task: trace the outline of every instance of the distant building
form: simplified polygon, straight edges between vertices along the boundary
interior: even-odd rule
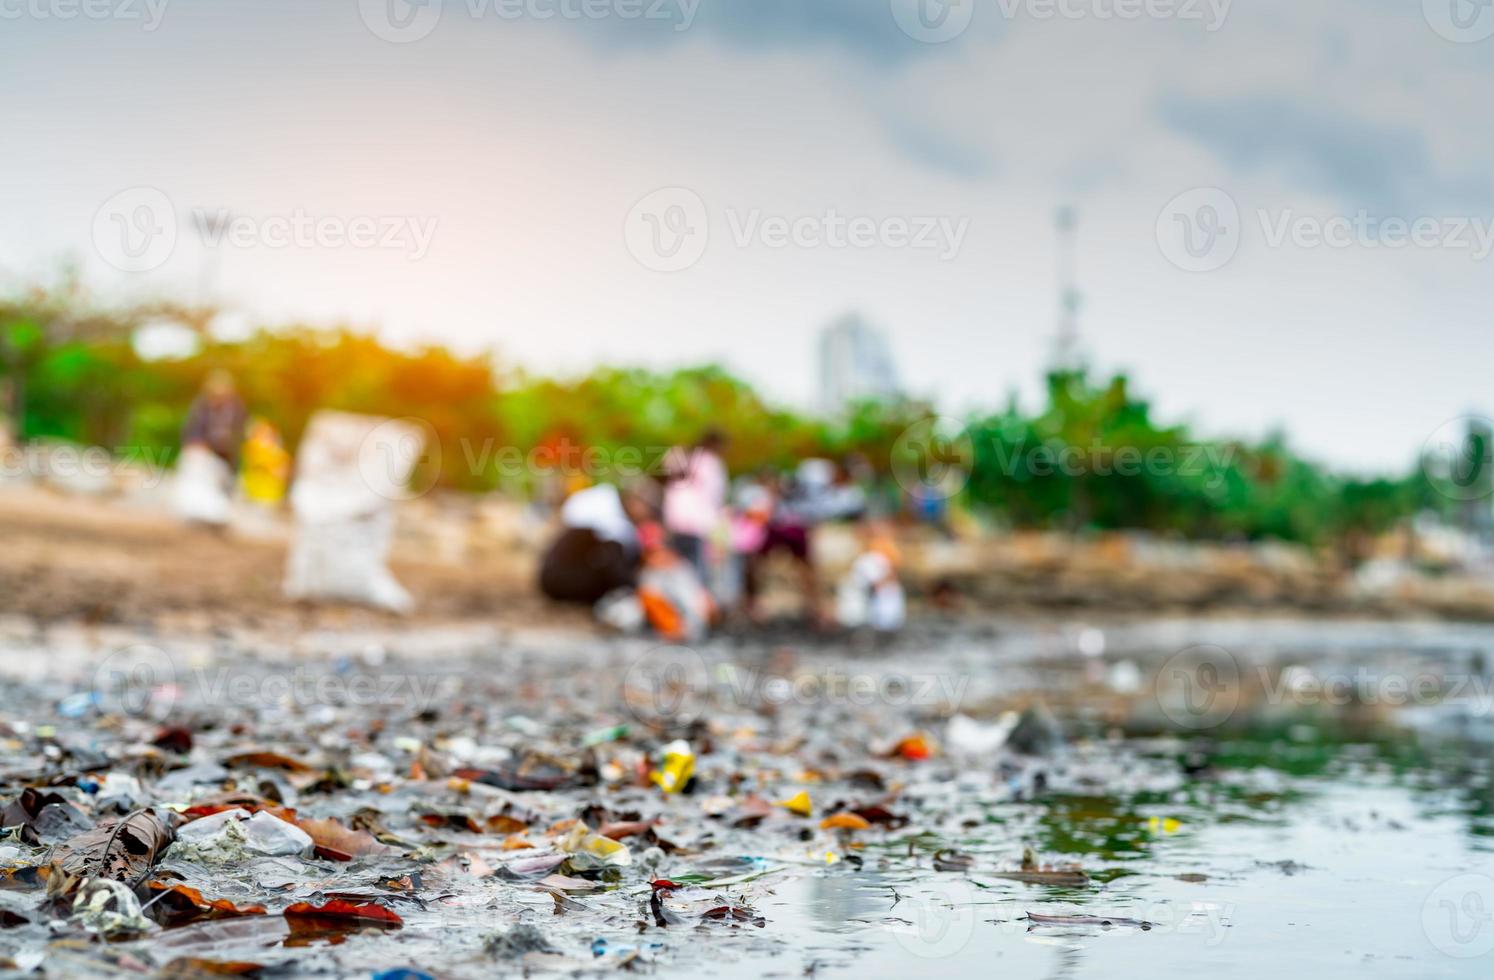
[[[899,388],[895,366],[885,336],[854,314],[840,319],[823,330],[820,337],[819,361],[820,379],[820,408],[827,413],[838,412],[851,402],[861,400],[889,400],[898,396]]]

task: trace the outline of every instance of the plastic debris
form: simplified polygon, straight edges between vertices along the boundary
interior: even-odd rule
[[[662,751],[662,762],[659,768],[650,773],[650,780],[667,793],[674,793],[683,790],[694,776],[695,755],[689,744],[682,740],[677,740],[665,746]]]
[[[314,843],[310,835],[295,825],[279,819],[267,812],[261,811],[251,814],[242,808],[234,808],[194,820],[182,826],[177,833],[177,839],[170,852],[173,857],[205,864],[219,865],[240,862],[250,855],[279,856],[306,856],[310,854]]]
[[[148,932],[156,925],[143,915],[141,904],[131,889],[123,883],[105,878],[89,878],[82,883],[73,901],[72,909],[75,920],[86,929],[106,937]]]
[[[620,842],[593,832],[583,824],[578,824],[557,845],[560,850],[569,855],[571,865],[578,870],[612,867],[625,867],[633,864],[630,849]]]

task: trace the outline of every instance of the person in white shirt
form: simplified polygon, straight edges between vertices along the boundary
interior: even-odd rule
[[[724,434],[713,429],[707,431],[692,449],[677,449],[671,452],[666,471],[667,482],[663,501],[663,521],[671,549],[692,566],[703,583],[711,581],[707,542],[722,527],[728,486],[727,470],[721,455],[726,442]]]

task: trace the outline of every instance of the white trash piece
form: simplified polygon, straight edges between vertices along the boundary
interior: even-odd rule
[[[312,418],[300,447],[290,501],[297,527],[289,558],[284,592],[293,599],[355,601],[403,613],[413,609],[413,599],[388,571],[387,562],[394,529],[393,502],[411,496],[406,486],[426,439],[419,424],[336,412],[319,412]]]
[[[313,839],[301,829],[264,811],[258,811],[251,815],[243,808],[234,808],[188,822],[178,829],[174,846],[182,845],[177,849],[199,860],[221,858],[216,863],[233,863],[240,853],[267,856],[305,856],[310,854],[314,845]]]
[[[178,460],[174,484],[174,510],[181,520],[219,526],[227,524],[230,518],[231,504],[230,494],[232,475],[227,464],[209,449],[199,445],[189,445],[183,449]]]

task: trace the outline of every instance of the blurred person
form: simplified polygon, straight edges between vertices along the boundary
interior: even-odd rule
[[[842,626],[852,629],[868,627],[878,632],[893,632],[901,629],[906,622],[906,598],[898,573],[902,557],[889,527],[880,521],[866,521],[860,529],[863,549],[853,563],[837,589],[837,618]]]
[[[763,576],[769,559],[775,552],[784,551],[796,565],[806,614],[816,626],[823,623],[820,606],[818,575],[813,559],[811,544],[812,518],[795,483],[770,470],[760,475],[755,488],[748,491],[752,510],[759,515],[757,529],[743,535],[743,542],[750,544],[755,537],[757,546],[745,556],[743,591],[743,611],[749,620],[758,621],[761,614],[758,606]]]
[[[646,622],[663,638],[675,642],[692,642],[702,639],[718,617],[718,606],[693,565],[667,545],[665,530],[659,524],[647,523],[639,527],[639,538],[642,557],[638,579],[637,596]]]
[[[728,475],[721,453],[726,443],[726,437],[719,429],[708,429],[692,448],[672,450],[666,463],[666,482],[663,506],[663,522],[671,549],[691,565],[702,582],[711,581],[710,541],[722,523],[727,494]]]
[[[560,507],[561,531],[542,556],[538,584],[543,595],[558,601],[594,604],[614,590],[635,587],[642,555],[638,528],[653,521],[657,510],[657,486],[650,480],[641,477],[620,489],[612,484],[598,484],[571,494]]]
[[[247,409],[237,390],[232,375],[221,369],[215,369],[208,374],[200,392],[189,409],[182,436],[183,449],[198,446],[208,449],[226,464],[231,472],[237,469],[247,421]]]
[[[256,419],[251,425],[242,450],[243,464],[240,483],[246,498],[255,503],[272,508],[278,505],[284,498],[290,471],[291,457],[284,447],[279,432],[273,424],[264,419]]]
[[[174,485],[174,510],[183,521],[220,529],[226,526],[231,515],[231,494],[238,465],[248,412],[228,372],[216,368],[209,373],[199,394],[190,407],[182,435],[182,450],[177,463]]]

